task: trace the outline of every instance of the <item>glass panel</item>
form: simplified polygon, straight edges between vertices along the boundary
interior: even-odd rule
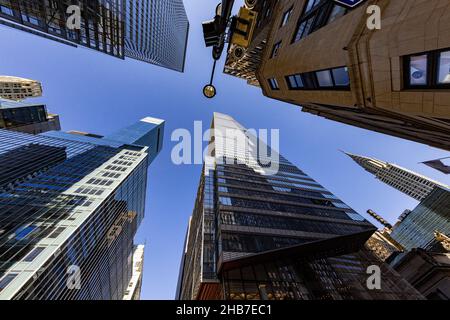
[[[317,77],[318,81],[320,87],[332,87],[333,85],[331,74],[330,70],[324,70],[326,71],[322,71],[316,72]]]
[[[446,51],[448,52],[443,52],[440,54],[439,61],[439,81],[438,79],[439,84],[450,84],[450,51]]]
[[[340,68],[334,69],[332,70],[335,83],[336,86],[348,86],[350,83],[350,81],[347,67],[343,67],[345,68]]]
[[[329,19],[328,22],[329,23],[333,22],[334,21],[340,17],[345,15],[346,11],[346,8],[343,7],[338,5],[334,5],[334,6]]]
[[[410,84],[413,85],[427,85],[428,81],[427,80],[427,74],[428,56],[426,55],[423,55],[419,56],[415,56],[411,57],[410,68]]]
[[[305,87],[304,86],[302,79],[300,75],[296,75],[294,76],[298,87],[301,88]]]

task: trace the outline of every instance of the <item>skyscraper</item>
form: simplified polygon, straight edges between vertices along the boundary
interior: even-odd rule
[[[411,250],[415,248],[421,248],[425,249],[435,239],[434,232],[439,231],[446,235],[450,235],[450,189],[437,187],[413,210],[404,215],[400,221],[392,229],[391,237],[401,244],[407,250]]]
[[[237,41],[233,41],[234,35],[242,33],[242,28],[232,30],[230,46],[223,72],[243,79],[253,85],[259,85],[265,96],[299,106],[303,111],[331,120],[445,149],[450,151],[450,40],[445,26],[449,16],[442,12],[448,12],[450,3],[437,0],[429,0],[423,8],[420,2],[407,0],[382,0],[376,2],[381,11],[380,19],[381,29],[377,23],[369,28],[366,23],[376,21],[377,14],[367,14],[368,7],[376,1],[365,1],[359,6],[353,9],[338,5],[338,1],[320,0],[258,0],[253,10],[258,17],[252,39],[247,47],[240,47]]]
[[[189,24],[182,0],[79,0],[80,28],[68,26],[67,21],[76,21],[71,18],[78,13],[72,6],[77,3],[67,0],[46,1],[42,0],[0,0],[0,24],[28,32],[75,47],[79,45],[99,51],[121,59],[128,57],[182,72],[184,71],[187,44],[189,29]]]
[[[358,164],[371,174],[375,175],[376,178],[392,187],[417,200],[420,201],[424,200],[436,187],[442,187],[447,188],[448,186],[442,183],[435,181],[424,176],[401,167],[397,165],[393,164],[373,158],[356,155],[349,153],[345,153],[350,157]]]
[[[133,258],[133,267],[132,276],[127,289],[126,290],[124,295],[123,300],[140,300],[141,290],[142,286],[143,272],[144,259],[144,255],[145,245],[138,245],[134,247]]]
[[[23,78],[8,76],[0,76],[0,98],[11,100],[19,101],[29,97],[38,97],[42,96],[42,88],[41,84],[37,81]]]
[[[48,113],[45,105],[20,102],[2,99],[0,97],[0,129],[5,129],[27,133],[36,134],[53,130],[60,130],[60,126],[59,115]]]
[[[184,69],[189,29],[189,24],[182,0],[125,0],[125,55],[128,57],[178,71],[183,73]]]
[[[151,118],[146,118],[122,131],[122,135],[101,136],[73,134],[54,131],[36,135],[0,130],[0,156],[9,160],[13,155],[17,165],[12,167],[14,171],[2,167],[2,182],[0,186],[0,299],[123,299],[133,274],[133,238],[144,216],[148,166],[162,148],[164,121]]]
[[[208,153],[201,176],[196,200],[187,235],[180,273],[177,297],[181,299],[224,299],[235,300],[258,299],[269,300],[300,299],[421,299],[420,295],[405,281],[368,251],[364,249],[364,243],[377,229],[330,192],[256,137],[251,131],[244,128],[230,116],[214,113]],[[369,290],[366,284],[368,267],[375,264],[382,267],[383,290]]]
[[[1,0],[0,5],[0,24],[8,26],[68,45],[75,47],[79,45],[86,47],[120,58],[124,59],[124,32],[123,9],[123,0],[81,0],[77,2],[66,0],[47,1],[43,0]],[[79,7],[80,26],[68,27],[67,21],[78,12],[69,7],[78,3]]]

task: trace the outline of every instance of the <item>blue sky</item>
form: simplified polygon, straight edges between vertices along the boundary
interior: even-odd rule
[[[448,156],[448,152],[411,142],[333,122],[301,112],[299,107],[265,98],[258,88],[248,86],[244,81],[222,74],[223,60],[218,66],[215,83],[219,92],[214,100],[204,99],[200,90],[209,79],[212,62],[210,50],[204,47],[200,22],[211,19],[217,1],[201,0],[184,0],[191,27],[185,74],[181,74],[134,60],[121,60],[84,48],[73,48],[23,32],[0,26],[0,41],[2,48],[0,55],[0,74],[25,77],[42,81],[45,96],[36,100],[46,103],[49,111],[60,114],[63,130],[78,130],[106,135],[147,115],[166,119],[164,150],[150,167],[146,217],[135,240],[147,243],[142,299],[173,299],[175,291],[180,260],[188,219],[192,212],[201,170],[199,165],[174,166],[170,158],[171,150],[176,143],[170,140],[171,132],[179,127],[192,131],[196,120],[203,121],[205,130],[209,125],[214,111],[229,114],[248,128],[280,129],[280,153],[323,185],[360,213],[364,214],[370,207],[393,222],[406,209],[415,208],[417,202],[376,180],[341,153],[339,149],[390,161],[440,181],[450,183],[449,178],[418,163],[427,160]]]

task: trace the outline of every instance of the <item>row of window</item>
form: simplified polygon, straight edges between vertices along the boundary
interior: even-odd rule
[[[313,32],[334,21],[340,17],[348,13],[349,9],[327,0],[309,0],[306,5],[302,14],[299,20],[298,25],[292,38],[291,44],[297,42]],[[280,28],[286,26],[290,21],[294,8],[290,7],[283,15],[281,22]],[[273,47],[271,55],[271,58],[276,57],[283,42],[279,41]]]
[[[405,87],[410,88],[450,88],[450,49],[442,50],[432,51],[415,55],[406,56],[404,59],[404,65]]]
[[[285,77],[286,82],[289,90],[314,90],[323,89],[350,90],[350,79],[347,67],[339,67],[337,68],[329,69],[306,73],[289,75]],[[271,78],[268,80],[271,90],[280,90],[279,84],[276,78]]]

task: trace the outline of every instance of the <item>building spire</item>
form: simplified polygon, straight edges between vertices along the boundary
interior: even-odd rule
[[[368,212],[367,213],[381,224],[385,227],[390,230],[392,230],[393,226],[389,223],[382,217],[372,210],[370,209],[366,211]]]

